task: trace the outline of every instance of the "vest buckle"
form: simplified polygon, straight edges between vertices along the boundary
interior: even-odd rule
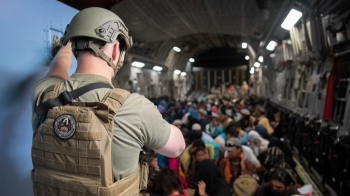
[[[71,94],[67,91],[63,91],[65,92],[60,93],[59,97],[58,97],[61,103],[64,105],[70,104],[73,100],[73,98]]]

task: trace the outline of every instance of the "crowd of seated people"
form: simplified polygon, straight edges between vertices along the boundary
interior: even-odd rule
[[[219,96],[190,101],[185,98],[178,101],[165,98],[154,102],[166,121],[178,127],[182,131],[187,146],[183,153],[177,158],[169,158],[153,152],[149,160],[149,181],[147,190],[142,191],[139,195],[162,196],[249,196],[290,196],[299,194],[297,190],[302,184],[295,171],[296,164],[293,160],[293,154],[283,139],[283,135],[280,128],[281,114],[278,112],[272,115],[274,119],[269,119],[265,113],[265,109],[254,96],[235,99],[231,97]]]

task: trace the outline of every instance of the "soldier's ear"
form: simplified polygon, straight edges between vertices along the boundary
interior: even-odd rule
[[[113,61],[118,61],[119,57],[120,57],[119,42],[118,41],[113,45],[113,49],[112,56]]]

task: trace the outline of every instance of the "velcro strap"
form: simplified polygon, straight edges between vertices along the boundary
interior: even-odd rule
[[[112,196],[117,195],[126,196],[130,196],[139,195],[139,183],[140,171],[140,167],[138,166],[135,172],[132,174],[114,183],[114,184],[109,187],[100,187],[100,196]]]
[[[101,141],[102,139],[102,133],[100,132],[82,131],[76,130],[76,131],[72,137],[72,139],[80,140],[93,141]],[[39,129],[40,130],[42,134],[47,135],[56,136],[56,134],[54,132],[54,131],[53,127],[47,126],[49,125],[42,124]]]
[[[80,148],[68,146],[59,145],[47,142],[46,142],[35,140],[34,139],[32,148],[43,150],[46,151],[60,154],[69,155],[80,157],[93,158],[98,158],[98,160],[101,156],[100,150],[98,149]]]
[[[32,158],[33,164],[35,168],[39,166],[40,167],[57,170],[69,172],[73,173],[84,174],[99,176],[100,176],[101,172],[100,171],[100,166],[94,166],[80,165],[68,163],[61,162],[50,159],[42,158],[43,157],[32,156]]]
[[[45,189],[36,183],[39,183],[45,185],[45,186],[49,186],[60,189],[60,195],[75,195],[73,194],[67,194],[65,193],[73,192],[84,193],[94,195],[98,195],[100,186],[98,185],[92,185],[80,184],[72,182],[69,182],[61,180],[46,176],[35,173],[34,175],[35,187],[39,189]]]
[[[66,111],[64,109],[60,111],[54,110],[50,110],[47,115],[47,118],[51,118],[55,119],[60,116],[60,115],[69,113],[69,114],[75,118],[75,120],[81,123],[91,123],[92,121],[92,113],[77,113]]]

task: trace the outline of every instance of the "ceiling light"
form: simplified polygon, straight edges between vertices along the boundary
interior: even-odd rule
[[[263,56],[259,56],[258,61],[262,63],[263,61]]]
[[[292,9],[287,16],[281,25],[282,28],[288,30],[289,30],[297,23],[300,18],[301,18],[302,14],[301,12],[294,9]]]
[[[181,72],[181,76],[186,76],[186,72]]]
[[[258,67],[256,68],[260,67],[260,63],[259,62],[255,62],[254,65],[254,67]]]
[[[182,72],[180,70],[176,70],[175,69],[174,74],[178,75]]]
[[[254,74],[254,69],[253,66],[250,70],[250,74]]]
[[[159,66],[155,66],[154,65],[153,70],[158,71],[162,71],[163,68]]]
[[[135,61],[132,63],[132,66],[141,68],[145,66],[145,64],[141,62]]]
[[[193,63],[194,62],[196,61],[192,58],[190,58],[189,61]]]
[[[272,51],[274,50],[277,45],[278,44],[274,41],[270,41],[268,45],[266,47],[267,50]]]
[[[271,53],[270,56],[270,58],[273,58],[277,55],[275,53]]]
[[[181,49],[180,48],[175,46],[174,48],[173,46],[173,50],[177,52],[181,52]]]
[[[247,48],[247,43],[245,42],[243,42],[241,46],[243,49]]]
[[[245,60],[249,60],[250,58],[247,54],[245,57]]]

